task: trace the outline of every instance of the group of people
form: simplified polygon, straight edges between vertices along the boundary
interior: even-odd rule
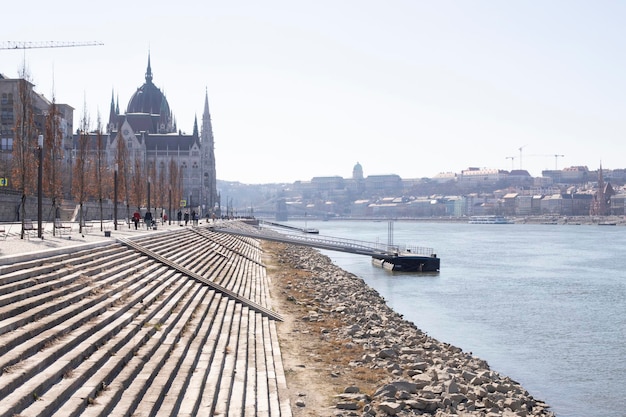
[[[156,225],[156,222],[153,218],[151,211],[146,211],[145,215],[144,216],[144,223],[146,226],[148,230]],[[135,226],[135,230],[137,230],[138,226],[141,221],[141,214],[137,211],[133,213],[133,215],[132,220]]]
[[[192,210],[190,214],[189,210],[185,210],[184,214],[180,209],[177,214],[178,223],[181,224],[181,223],[184,217],[184,225],[187,226],[190,220],[192,223],[192,225],[198,225],[198,215],[195,210]]]
[[[180,226],[184,220],[184,226],[187,226],[191,220],[192,225],[198,225],[199,217],[195,210],[190,211],[188,210],[183,211],[179,210],[177,214],[177,219]],[[153,217],[151,211],[146,211],[143,220],[148,230],[156,226],[156,221]],[[134,211],[131,221],[135,224],[135,230],[138,230],[140,224],[142,220],[142,217],[139,211]],[[167,214],[163,213],[162,216],[162,222],[165,223],[168,219]]]

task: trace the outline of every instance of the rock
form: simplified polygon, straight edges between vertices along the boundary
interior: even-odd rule
[[[378,353],[378,357],[382,359],[394,358],[397,357],[397,353],[392,349],[383,349]]]
[[[444,392],[451,394],[459,393],[459,387],[455,380],[451,378],[451,380],[445,382],[444,385]]]
[[[400,390],[408,392],[412,394],[418,393],[417,392],[418,388],[416,383],[408,381],[396,381],[391,383],[398,391]]]
[[[380,411],[393,416],[398,414],[402,409],[403,408],[402,404],[397,403],[393,402],[383,402],[379,404],[378,408]]]
[[[337,403],[336,407],[337,409],[348,410],[357,410],[358,408],[358,404],[354,402],[346,401],[341,402]]]
[[[374,393],[374,397],[379,397],[394,398],[397,392],[397,389],[394,385],[390,384],[386,384],[381,387]]]

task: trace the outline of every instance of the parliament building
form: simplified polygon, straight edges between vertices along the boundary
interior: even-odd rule
[[[124,140],[130,161],[138,161],[158,174],[169,167],[170,161],[174,160],[179,168],[181,177],[183,205],[187,207],[200,208],[200,215],[220,213],[220,197],[217,192],[216,183],[216,168],[214,150],[214,140],[207,93],[206,92],[200,130],[196,117],[192,134],[184,134],[177,130],[176,121],[167,99],[160,89],[153,82],[153,76],[149,57],[144,83],[133,94],[124,113],[120,112],[119,105],[112,96],[108,125],[106,126],[107,142],[107,157],[110,166],[114,165],[119,141]]]

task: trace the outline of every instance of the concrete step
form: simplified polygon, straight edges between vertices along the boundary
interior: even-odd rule
[[[66,376],[73,374],[80,364],[89,358],[125,328],[133,332],[125,340],[132,340],[132,336],[142,330],[144,326],[155,314],[156,309],[164,302],[159,300],[168,292],[175,274],[172,274],[163,281],[144,279],[140,289],[132,294],[138,302],[128,305],[124,304],[106,311],[101,315],[60,338],[53,344],[27,358],[22,359],[16,366],[20,371],[0,375],[0,397],[3,397],[3,406],[7,406],[14,413],[21,413],[20,408],[34,401],[33,392],[40,401],[62,401],[53,395],[48,398],[47,391]],[[157,276],[154,270],[151,275]],[[12,414],[0,414],[2,416]]]
[[[116,245],[115,250],[108,247],[79,255],[80,261],[63,257],[28,265],[32,272],[9,271],[13,276],[1,283],[4,317],[0,323],[0,368],[0,417],[16,415],[110,416],[260,415],[291,416],[289,401],[280,394],[286,388],[277,341],[276,323],[266,316],[167,265],[129,247]],[[218,280],[233,291],[262,305],[268,306],[265,269],[261,264],[258,242],[212,232],[211,239],[185,228],[181,231],[155,234],[142,240],[146,246],[201,276]]]

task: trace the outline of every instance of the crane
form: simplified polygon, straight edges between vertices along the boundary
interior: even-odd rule
[[[514,170],[514,161],[515,157],[513,156],[509,156],[504,159],[511,159],[512,166],[512,170]]]
[[[50,48],[70,47],[89,46],[97,46],[104,45],[102,42],[96,41],[72,42],[70,41],[0,41],[0,50],[21,49]]]
[[[563,157],[566,155],[557,154],[552,155],[554,156],[555,160],[555,171],[558,170],[558,159],[559,157]]]
[[[528,145],[524,145],[518,148],[518,149],[520,153],[519,159],[520,165],[519,163],[520,167],[520,170],[524,169],[522,167],[522,149]]]

